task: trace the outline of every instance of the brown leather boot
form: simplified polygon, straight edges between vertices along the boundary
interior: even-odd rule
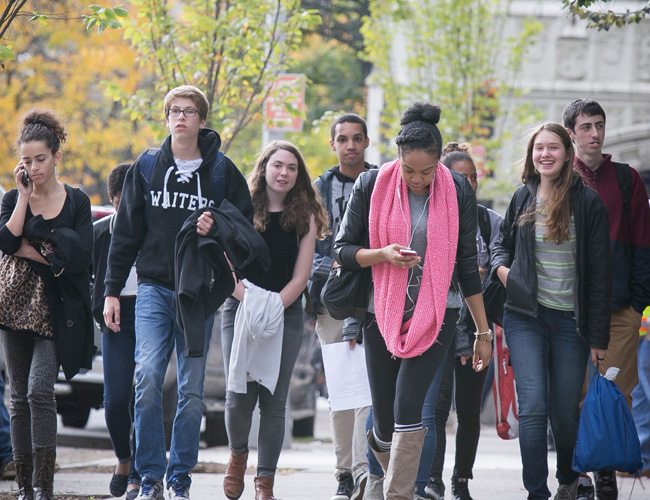
[[[226,471],[223,483],[224,492],[227,498],[231,500],[238,500],[242,495],[244,488],[244,476],[247,465],[248,451],[241,455],[235,455],[231,449],[230,458]]]
[[[255,488],[255,500],[277,500],[273,495],[274,478],[270,477],[258,477],[260,476],[254,478]]]
[[[19,493],[18,500],[34,500],[34,493],[32,483],[33,463],[33,459],[32,455],[27,455],[25,456],[18,456],[14,457],[16,468],[16,481],[18,485]]]

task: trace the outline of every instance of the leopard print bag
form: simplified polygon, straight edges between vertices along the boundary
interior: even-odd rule
[[[33,332],[46,337],[53,337],[53,332],[51,318],[46,289],[43,281],[31,267],[26,259],[5,254],[0,261],[0,327],[8,330]]]

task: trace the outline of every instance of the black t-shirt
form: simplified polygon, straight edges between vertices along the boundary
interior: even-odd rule
[[[278,292],[291,280],[298,254],[299,246],[298,236],[295,230],[286,231],[282,228],[281,223],[282,212],[271,212],[269,221],[264,232],[261,235],[267,244],[271,258],[271,265],[269,271],[264,275],[251,280],[257,285],[267,290]]]

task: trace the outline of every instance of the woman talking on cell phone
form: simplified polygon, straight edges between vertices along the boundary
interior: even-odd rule
[[[62,157],[60,148],[66,137],[63,125],[51,112],[34,110],[25,115],[18,140],[20,160],[13,170],[17,188],[7,192],[3,198],[0,219],[0,249],[5,255],[0,263],[0,325],[11,390],[11,434],[20,500],[53,500],[53,481],[56,452],[57,415],[54,388],[60,364],[68,380],[83,368],[90,369],[94,351],[89,282],[93,234],[89,199],[81,190],[63,184],[56,178],[56,169]]]
[[[374,424],[368,436],[370,446],[385,472],[384,495],[386,500],[411,499],[426,429],[422,426],[422,408],[426,393],[452,342],[461,304],[459,285],[478,328],[472,361],[475,371],[487,368],[491,354],[491,336],[483,305],[475,239],[477,222],[475,193],[466,178],[450,170],[439,162],[443,143],[437,124],[440,117],[440,107],[425,103],[414,103],[401,118],[402,128],[395,140],[398,148],[398,158],[377,170],[362,173],[355,185],[336,242],[336,258],[343,266],[354,269],[371,267],[374,287],[368,296],[368,312],[364,321],[364,342],[372,400]]]

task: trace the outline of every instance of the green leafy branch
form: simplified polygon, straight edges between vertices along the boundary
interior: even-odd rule
[[[126,18],[130,15],[127,10],[121,7],[121,5],[113,8],[105,8],[98,5],[92,5],[89,7],[92,13],[84,17],[84,24],[87,30],[91,29],[95,26],[97,26],[97,32],[100,36],[106,29],[117,29],[122,28],[122,24],[117,18]]]
[[[615,12],[611,10],[596,11],[589,8],[594,4],[608,3],[608,0],[563,0],[564,6],[574,15],[584,20],[588,20],[588,27],[600,30],[608,31],[611,27],[622,27],[629,24],[637,24],[650,14],[650,1],[640,8],[636,10],[630,10],[628,9],[624,12]]]

